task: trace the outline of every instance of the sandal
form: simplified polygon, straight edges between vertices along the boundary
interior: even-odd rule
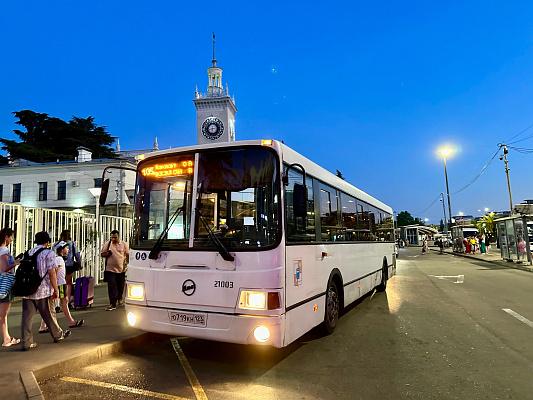
[[[40,334],[49,333],[49,330],[47,329],[43,329],[45,330],[39,330],[38,333]]]
[[[9,347],[13,345],[16,345],[20,343],[20,339],[12,338],[11,337],[11,341],[6,344],[4,344],[3,342],[2,347]]]
[[[84,320],[82,319],[80,320],[76,320],[74,325],[69,325],[69,328],[75,328],[80,327],[84,325]]]

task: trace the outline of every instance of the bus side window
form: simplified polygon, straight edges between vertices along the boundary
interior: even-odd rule
[[[313,192],[313,179],[308,176],[306,180],[307,192],[307,211],[305,217],[300,210],[294,210],[294,204],[295,184],[297,188],[297,191],[303,189],[303,178],[301,173],[294,169],[290,169],[288,175],[289,181],[287,186],[285,186],[285,206],[286,228],[286,234],[287,242],[308,242],[316,240],[314,203]],[[302,195],[297,193],[296,195]]]

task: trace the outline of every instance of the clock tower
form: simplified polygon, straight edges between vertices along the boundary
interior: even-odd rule
[[[215,55],[215,36],[213,33],[213,52],[212,65],[207,69],[208,79],[208,84],[207,93],[200,93],[196,87],[194,100],[193,101],[196,107],[197,131],[198,144],[214,143],[221,142],[231,142],[235,140],[235,115],[237,110],[235,104],[234,99],[230,97],[228,87],[224,88],[222,82],[222,68],[218,67]]]

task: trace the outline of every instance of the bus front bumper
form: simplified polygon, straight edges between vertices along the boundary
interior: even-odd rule
[[[279,348],[283,347],[284,315],[278,316],[260,316],[237,314],[237,315],[187,310],[183,310],[126,304],[126,312],[129,324],[134,327],[144,331],[179,336],[183,336],[232,343],[269,345]],[[197,326],[183,325],[170,321],[178,319],[181,314],[205,315],[206,321],[205,326]]]

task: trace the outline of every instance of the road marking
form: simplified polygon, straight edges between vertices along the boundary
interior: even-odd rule
[[[166,400],[188,400],[185,398],[168,394],[139,389],[121,385],[104,382],[71,377],[66,376],[59,379],[66,382],[76,383],[94,386],[103,388],[112,389],[120,391],[139,395],[149,397]]]
[[[171,342],[175,352],[182,366],[191,386],[193,390],[197,400],[208,400],[208,398],[185,355],[183,351],[180,346],[177,338],[172,338]]]
[[[505,312],[509,314],[525,324],[532,328],[533,328],[533,322],[519,314],[514,311],[510,309],[501,309]]]
[[[464,283],[464,275],[450,276],[444,276],[428,275],[442,280],[451,279],[455,279],[455,282],[452,283],[457,283],[461,284]]]

